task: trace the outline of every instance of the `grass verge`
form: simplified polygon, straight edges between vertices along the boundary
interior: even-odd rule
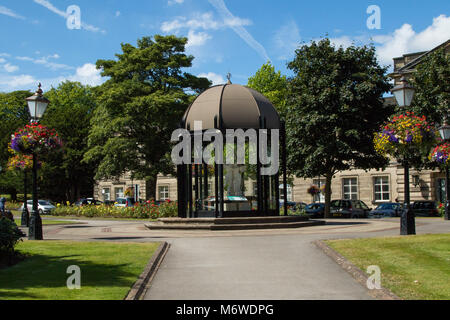
[[[143,270],[160,243],[115,243],[93,242],[53,241],[25,241],[17,245],[17,250],[28,257],[25,260],[13,266],[0,270],[0,300],[86,300],[120,300],[124,298]],[[67,280],[70,275],[65,272],[70,265],[78,265],[81,270],[81,289],[69,290],[66,285]]]
[[[370,265],[377,265],[381,268],[382,286],[388,289],[401,298],[409,300],[450,299],[450,234],[424,235],[380,238],[341,240],[331,240],[325,242],[331,247],[341,254],[363,271]]]

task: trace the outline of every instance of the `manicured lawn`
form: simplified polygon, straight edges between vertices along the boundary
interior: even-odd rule
[[[69,224],[77,224],[80,222],[74,221],[69,221],[51,220],[43,219],[42,222],[43,225],[52,225]],[[15,221],[18,226],[22,225],[21,224],[21,218],[19,218],[15,217]]]
[[[145,219],[127,218],[105,217],[88,217],[66,216],[59,216],[45,215],[41,215],[42,218],[58,218],[74,220],[101,220],[122,221],[132,221],[141,222],[156,221],[156,219]],[[11,211],[16,219],[21,217],[22,213],[21,211],[13,210],[11,210]],[[44,224],[44,219],[43,222]]]
[[[17,244],[17,250],[30,256],[23,261],[11,267],[0,269],[0,300],[11,299],[73,300],[85,299],[90,300],[120,300],[124,298],[145,267],[158,246],[158,243],[115,243],[93,242],[53,241],[26,241]],[[72,265],[78,265],[81,270],[81,290],[69,290],[66,286],[67,279],[71,275],[66,273],[67,268]]]
[[[403,299],[450,299],[450,234],[437,234],[435,235],[426,235],[380,238],[325,241],[328,245],[337,251],[365,272],[369,265],[378,265],[381,270],[381,284]]]

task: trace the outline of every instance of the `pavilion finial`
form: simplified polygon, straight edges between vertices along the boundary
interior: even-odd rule
[[[231,73],[228,72],[227,75],[227,81],[228,79],[227,84],[232,84],[231,79],[231,75],[232,77]]]

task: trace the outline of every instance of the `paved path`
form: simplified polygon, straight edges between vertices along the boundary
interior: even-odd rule
[[[384,219],[382,220],[336,220],[328,221],[327,225],[298,229],[284,229],[241,231],[149,231],[140,223],[124,221],[83,221],[83,225],[53,226],[45,227],[45,239],[70,239],[86,241],[137,241],[141,242],[166,240],[172,245],[144,298],[148,299],[186,299],[190,300],[223,299],[371,299],[367,289],[360,285],[346,272],[313,244],[313,240],[399,235],[399,219]],[[450,222],[439,219],[416,219],[417,234],[430,233],[450,233]]]

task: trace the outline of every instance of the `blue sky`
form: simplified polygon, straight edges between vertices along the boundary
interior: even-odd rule
[[[293,56],[295,48],[302,43],[328,35],[336,45],[342,45],[375,43],[381,64],[392,64],[392,58],[408,52],[428,50],[450,38],[450,0],[417,1],[351,0],[342,1],[320,0],[313,1],[295,0],[144,0],[121,1],[117,0],[0,0],[0,91],[10,91],[24,89],[34,90],[38,81],[47,89],[66,79],[80,81],[86,84],[97,85],[103,81],[94,65],[97,59],[111,59],[118,53],[122,42],[134,44],[138,38],[158,34],[173,34],[189,37],[187,52],[195,56],[193,67],[188,71],[196,75],[206,76],[216,83],[223,82],[227,73],[231,72],[233,83],[246,84],[248,77],[254,74],[268,59],[285,74],[290,74],[285,65]],[[69,29],[66,22],[67,18],[66,9],[72,5],[79,6],[81,15],[81,29]],[[381,15],[381,29],[370,29],[366,26],[369,15],[366,9],[371,5],[379,6]]]

